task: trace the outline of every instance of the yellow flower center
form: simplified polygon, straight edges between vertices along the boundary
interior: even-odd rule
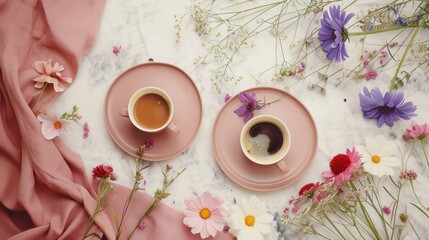
[[[381,159],[378,155],[374,155],[374,157],[373,155],[371,159],[372,161],[372,162],[377,164],[378,163],[379,163]]]
[[[60,129],[62,126],[61,122],[57,121],[55,121],[53,125],[55,129]]]
[[[247,215],[249,216],[246,216],[244,220],[246,225],[250,227],[251,227],[253,226],[255,221],[255,217],[251,215]]]
[[[209,209],[208,208],[205,208],[201,209],[200,213],[200,217],[204,219],[208,219],[211,215],[211,213]]]

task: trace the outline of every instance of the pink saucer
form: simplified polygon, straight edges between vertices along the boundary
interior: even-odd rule
[[[144,159],[151,161],[159,161],[169,159],[183,152],[190,144],[196,135],[200,125],[202,116],[202,104],[198,90],[190,77],[184,71],[170,64],[155,62],[148,62],[131,68],[121,74],[111,85],[105,97],[104,114],[107,127],[112,139],[116,142],[119,147],[132,156],[137,156],[136,151],[145,141],[149,137],[155,139],[155,146],[144,154]],[[151,134],[142,132],[135,127],[128,118],[120,115],[121,109],[127,108],[129,99],[134,92],[139,89],[147,86],[154,86],[162,89],[169,94],[173,102],[175,109],[175,113],[172,121],[176,126],[180,128],[181,132],[176,134],[167,129],[161,132]]]
[[[298,180],[305,172],[312,161],[316,151],[317,145],[317,131],[313,120],[310,114],[303,104],[289,94],[279,89],[266,87],[259,87],[246,90],[247,93],[256,93],[256,99],[268,102],[278,101],[260,110],[254,110],[255,116],[265,114],[273,115],[281,119],[289,128],[292,141],[289,152],[283,160],[289,166],[289,171],[285,174],[281,171],[277,165],[259,165],[246,158],[240,147],[240,133],[244,123],[243,118],[236,115],[234,111],[242,105],[237,95],[230,99],[220,111],[215,122],[213,130],[213,148],[216,160],[219,166],[228,177],[236,183],[248,189],[259,191],[270,191],[283,188]]]

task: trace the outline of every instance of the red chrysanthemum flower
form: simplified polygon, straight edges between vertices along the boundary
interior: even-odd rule
[[[336,154],[338,155],[334,156],[330,163],[330,168],[333,174],[337,175],[343,172],[350,166],[351,162],[350,158],[347,155],[343,154]]]
[[[357,168],[361,163],[360,159],[360,155],[356,152],[354,148],[351,150],[347,149],[346,154],[338,154],[331,160],[330,165],[331,172],[323,172],[322,175],[325,179],[329,179],[334,178],[334,183],[336,186],[341,183],[349,180],[353,170]]]
[[[107,165],[105,165],[101,164],[93,168],[92,173],[93,179],[100,178],[100,179],[105,178],[109,178],[113,173],[113,169],[111,166]]]
[[[305,185],[300,189],[299,194],[300,195],[304,195],[304,193],[305,193],[312,188],[315,184],[313,183],[309,183]]]

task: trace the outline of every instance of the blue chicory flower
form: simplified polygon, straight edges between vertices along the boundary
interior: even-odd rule
[[[398,17],[395,22],[399,25],[402,26],[408,26],[408,24],[406,23],[404,18],[402,17]]]
[[[321,26],[319,29],[318,36],[322,43],[322,48],[325,53],[327,53],[327,58],[331,61],[335,59],[336,62],[344,61],[348,56],[344,43],[348,37],[348,33],[344,26],[348,23],[348,21],[355,15],[352,13],[348,14],[340,11],[340,6],[330,6],[329,11],[324,11],[323,16],[321,20]]]
[[[363,93],[359,93],[360,103],[361,109],[363,113],[363,117],[367,119],[377,119],[377,126],[380,127],[385,124],[391,127],[393,126],[394,122],[401,119],[408,120],[415,115],[416,107],[412,102],[403,102],[405,101],[403,92],[387,92],[383,95],[378,88],[373,89],[370,91],[364,86]]]
[[[263,108],[262,107],[258,102],[256,99],[256,94],[254,93],[249,94],[245,92],[243,92],[239,94],[239,100],[244,104],[234,111],[238,116],[243,116],[244,118],[244,122],[248,121],[254,116],[253,111],[259,109]]]

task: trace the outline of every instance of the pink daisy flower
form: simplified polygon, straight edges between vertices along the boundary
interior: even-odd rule
[[[331,160],[330,165],[331,172],[323,172],[322,175],[326,180],[333,178],[334,180],[334,185],[337,186],[341,183],[349,180],[353,170],[361,164],[360,157],[353,147],[351,151],[347,148],[346,154],[338,154]]]
[[[41,75],[33,79],[34,83],[35,81],[34,87],[39,88],[43,88],[47,84],[53,84],[54,90],[57,92],[61,92],[65,90],[65,86],[61,82],[72,83],[72,78],[62,76],[61,72],[64,70],[64,67],[57,62],[52,66],[52,58],[47,61],[36,61],[33,65],[33,69]]]
[[[50,140],[58,136],[63,133],[63,132],[68,130],[69,126],[70,123],[68,121],[61,119],[57,116],[54,114],[47,114],[49,115],[42,114],[38,114],[37,118],[42,124],[42,126],[41,131],[43,136],[48,140]]]
[[[403,138],[406,140],[424,140],[427,144],[428,140],[427,136],[429,136],[429,127],[426,123],[421,125],[417,124],[412,124],[411,128],[405,130],[407,131],[403,134]]]
[[[215,237],[217,233],[223,231],[224,227],[224,210],[222,207],[223,201],[217,198],[212,196],[209,192],[204,192],[201,197],[193,197],[185,200],[186,209],[184,211],[185,218],[183,220],[184,224],[191,228],[191,232],[194,234],[200,234],[201,239],[205,239],[211,236]]]

